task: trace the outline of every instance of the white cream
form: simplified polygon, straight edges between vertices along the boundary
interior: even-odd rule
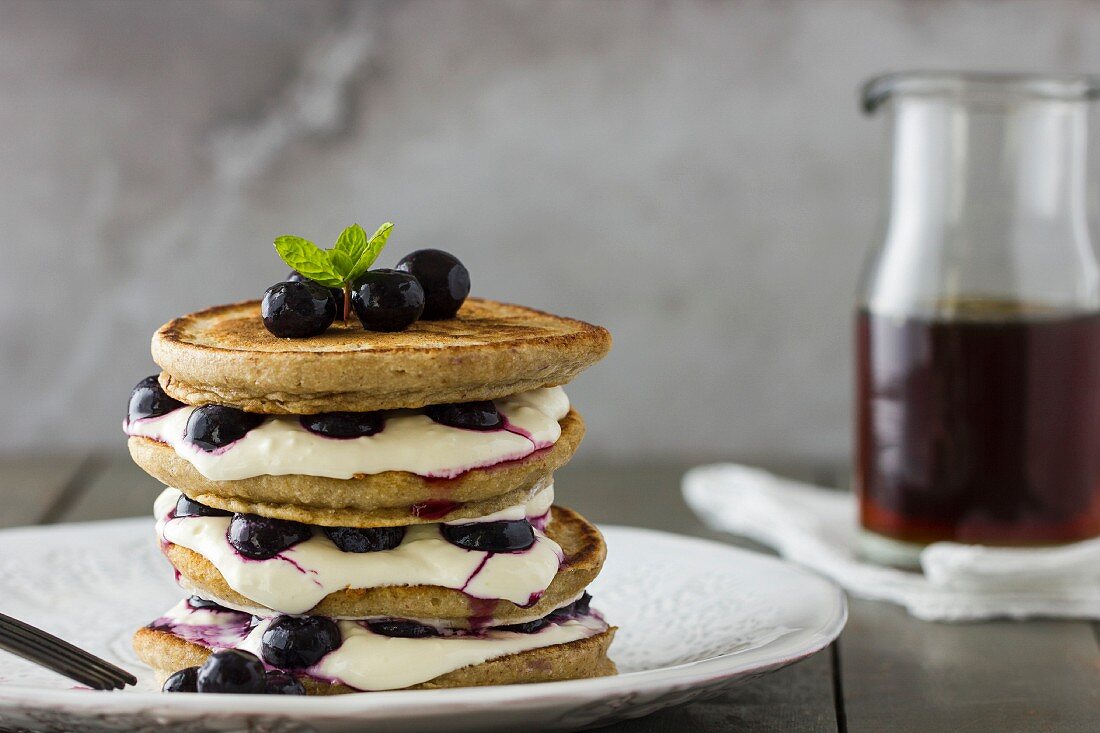
[[[607,624],[595,614],[550,625],[533,634],[494,630],[475,636],[444,636],[413,639],[382,636],[353,621],[338,621],[343,641],[340,647],[323,657],[317,665],[304,671],[308,675],[324,680],[343,683],[358,690],[371,691],[399,689],[422,683],[458,669],[516,653],[585,639],[607,630]],[[237,647],[261,656],[261,637],[272,619],[266,619],[254,628]]]
[[[294,474],[342,479],[388,471],[405,471],[428,477],[451,478],[472,469],[524,458],[537,450],[552,446],[562,434],[559,422],[570,410],[569,400],[561,387],[535,389],[494,401],[507,423],[504,429],[489,431],[468,430],[440,425],[425,415],[407,410],[387,411],[383,430],[371,436],[347,439],[326,438],[303,429],[297,416],[271,417],[237,441],[212,453],[201,450],[185,437],[186,424],[195,407],[185,407],[157,417],[138,419],[123,425],[127,435],[147,437],[169,445],[205,477],[212,480],[237,480],[263,475]]]
[[[181,492],[169,487],[156,500],[154,510],[160,539],[192,550],[213,564],[233,590],[262,606],[284,613],[295,614],[307,612],[328,594],[339,590],[393,586],[431,585],[460,590],[473,597],[483,599],[502,599],[526,606],[549,586],[565,557],[559,545],[536,528],[534,546],[519,553],[492,553],[462,549],[444,540],[437,524],[410,525],[400,545],[391,550],[368,553],[343,553],[319,529],[308,539],[267,560],[251,560],[240,555],[226,540],[230,517],[170,517]],[[541,517],[554,498],[551,485],[520,509],[522,516]],[[516,507],[504,511],[515,514]]]

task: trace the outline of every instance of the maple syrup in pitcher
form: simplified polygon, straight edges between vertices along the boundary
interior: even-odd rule
[[[1085,193],[1088,108],[1100,88],[1092,78],[946,74],[899,74],[873,80],[864,88],[865,109],[887,108],[894,122],[890,209],[882,245],[872,252],[863,276],[856,318],[856,427],[855,488],[859,497],[863,552],[875,561],[913,566],[923,545],[943,540],[994,545],[1048,545],[1100,536],[1100,270],[1089,232]]]
[[[954,319],[877,316],[864,310],[858,315],[857,429],[862,526],[881,535],[921,544],[944,539],[970,543],[1018,544],[1053,543],[1083,539],[1100,534],[1100,314],[1029,312],[1009,302],[959,302]]]

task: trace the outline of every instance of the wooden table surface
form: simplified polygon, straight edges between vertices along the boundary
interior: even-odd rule
[[[916,621],[892,605],[853,599],[849,624],[838,642],[828,650],[788,668],[732,688],[716,699],[693,703],[604,729],[615,733],[736,730],[800,732],[986,732],[1100,732],[1100,624],[1049,621],[936,624]],[[4,497],[0,527],[148,515],[159,486],[122,455],[112,456],[27,457],[0,461],[0,489]],[[634,465],[624,466],[573,465],[559,472],[556,483],[560,499],[596,522],[635,525],[735,542],[708,530],[687,510],[679,496],[679,479],[685,465]],[[841,475],[828,467],[801,465],[781,470],[792,477],[837,484]]]

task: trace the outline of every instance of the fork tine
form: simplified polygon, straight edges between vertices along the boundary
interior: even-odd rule
[[[104,674],[108,680],[114,682],[121,688],[125,684],[137,684],[136,676],[104,660],[49,633],[6,615],[0,613],[0,628],[7,628],[43,645],[48,645],[61,654]]]
[[[5,618],[0,618],[0,631],[9,639],[31,649],[40,649],[43,653],[62,661],[68,662],[72,666],[86,669],[88,673],[94,674],[106,682],[117,676],[103,666],[89,663],[87,655],[78,654],[63,646],[51,642],[48,638],[44,638],[20,626],[10,624]]]
[[[9,642],[18,645],[28,653],[44,658],[48,657],[68,669],[78,671],[86,676],[112,688],[122,687],[122,680],[119,675],[100,665],[90,664],[87,656],[74,653],[67,649],[47,641],[18,627],[11,626],[0,619],[0,634]]]
[[[96,673],[74,665],[71,661],[62,659],[50,653],[19,638],[10,637],[4,630],[0,635],[0,648],[94,689],[100,690],[113,688],[112,684]]]

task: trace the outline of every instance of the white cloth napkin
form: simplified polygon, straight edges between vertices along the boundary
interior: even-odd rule
[[[716,464],[691,469],[683,478],[683,495],[690,508],[711,528],[744,536],[773,548],[781,555],[831,578],[856,596],[899,603],[915,616],[924,620],[961,621],[995,618],[1060,617],[1100,619],[1100,539],[1051,548],[1035,549],[992,548],[943,542],[928,546],[920,557],[923,574],[880,566],[863,561],[856,552],[858,529],[856,501],[853,495],[784,479],[762,470],[734,464]]]

